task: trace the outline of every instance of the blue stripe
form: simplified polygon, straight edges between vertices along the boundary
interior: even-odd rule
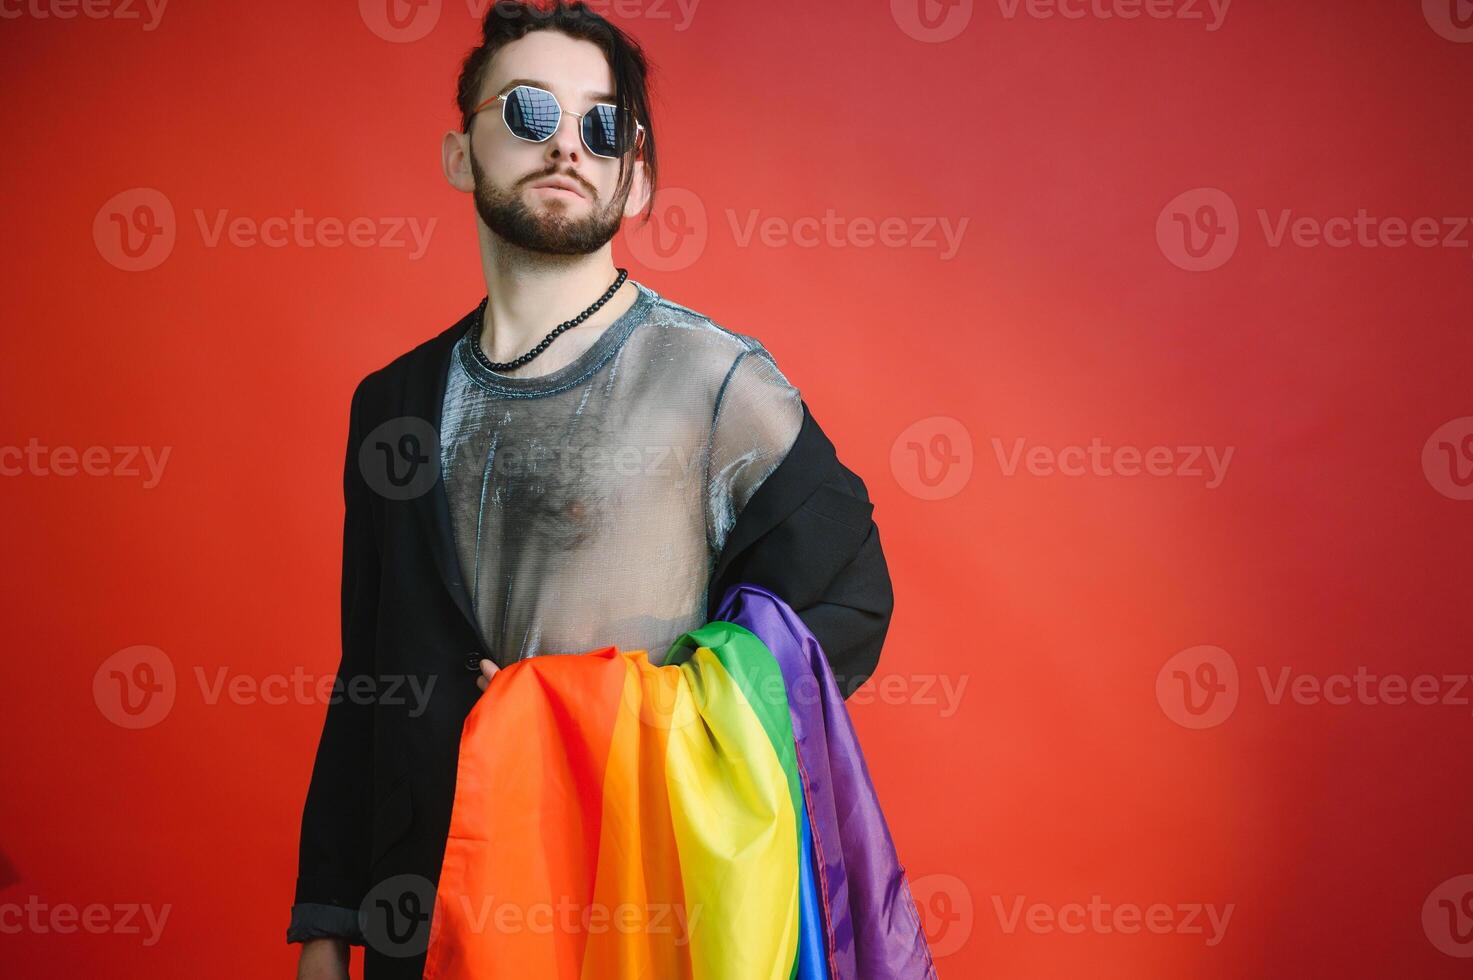
[[[800,811],[800,844],[799,879],[800,932],[794,980],[828,980],[829,974],[824,928],[817,889],[815,859],[806,799],[803,799]]]

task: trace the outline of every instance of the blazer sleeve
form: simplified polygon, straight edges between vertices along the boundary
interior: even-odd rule
[[[825,539],[836,545],[838,568],[814,600],[795,610],[822,646],[843,697],[847,698],[876,672],[894,609],[893,587],[866,486],[858,475],[836,460],[834,473],[790,519],[810,525],[804,536]],[[797,585],[792,594],[802,596],[806,590]],[[829,566],[820,563],[815,567],[821,571]]]
[[[337,673],[337,696],[330,701],[319,740],[301,823],[298,872],[287,935],[289,943],[330,935],[362,946],[364,940],[358,924],[358,909],[367,891],[371,797],[372,700],[342,696],[357,675],[372,675],[380,561],[374,533],[371,492],[359,464],[359,449],[363,436],[362,402],[365,380],[355,390],[351,401],[348,440],[343,472],[344,514],[341,588],[341,655]]]
[[[843,697],[847,698],[876,671],[893,611],[894,598],[888,566],[864,481],[830,454],[804,452],[784,462],[783,466],[824,466],[826,473],[805,498],[778,522],[733,556],[708,589],[708,612],[714,610],[729,587],[746,582],[772,590],[796,612],[821,645]]]

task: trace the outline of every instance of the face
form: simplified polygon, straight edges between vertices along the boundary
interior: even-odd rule
[[[535,31],[503,47],[489,63],[479,100],[508,92],[519,80],[552,91],[563,110],[557,133],[540,144],[514,137],[501,118],[502,103],[491,103],[473,118],[469,136],[459,137],[461,153],[451,153],[446,162],[447,176],[459,189],[472,191],[480,218],[493,233],[512,244],[539,253],[567,255],[589,254],[606,245],[618,230],[625,214],[635,214],[644,204],[643,167],[635,160],[632,186],[616,197],[620,161],[592,154],[581,140],[580,119],[570,113],[587,111],[595,102],[612,102],[613,77],[604,53],[595,45],[551,30]],[[532,186],[556,177],[573,183],[577,191]]]

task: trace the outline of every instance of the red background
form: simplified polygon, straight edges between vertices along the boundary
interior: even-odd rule
[[[1273,702],[1259,677],[1468,673],[1473,503],[1444,495],[1422,449],[1440,425],[1469,416],[1473,231],[1457,247],[1273,246],[1259,216],[1473,216],[1467,108],[1473,45],[1443,38],[1417,0],[1233,4],[1217,31],[1201,19],[1040,16],[978,1],[959,37],[931,42],[904,31],[905,3],[700,4],[687,25],[671,1],[619,7],[656,64],[656,119],[667,187],[689,191],[680,215],[706,219],[704,249],[658,271],[618,239],[615,260],[665,295],[765,342],[873,496],[898,600],[880,671],[850,707],[946,977],[1466,976],[1469,961],[1439,951],[1422,905],[1446,881],[1473,871],[1470,694],[1440,679],[1441,704]],[[336,665],[342,456],[350,391],[360,377],[451,324],[483,295],[471,206],[438,171],[458,63],[478,32],[464,2],[447,0],[420,41],[387,40],[370,29],[373,3],[175,3],[151,31],[135,20],[44,17],[4,0],[0,60],[6,323],[0,377],[5,445],[171,447],[164,478],[5,475],[4,817],[0,848],[17,875],[0,904],[170,906],[163,934],[0,932],[7,976],[292,976],[297,948],[284,944],[300,815],[323,704],[207,700],[196,677],[330,676]],[[436,220],[429,248],[207,245],[196,218],[292,216]],[[1003,471],[993,447],[1233,446],[1226,478]],[[857,234],[809,247],[738,240],[751,211],[785,226],[832,209],[839,218],[967,221],[956,255],[920,241],[865,247]],[[140,643],[161,649],[177,671],[177,700],[157,725],[129,731],[108,720],[91,687],[106,658]],[[1167,202],[1195,188],[1220,188],[1237,206],[1242,236],[1231,259],[1212,271],[1183,271],[1155,236]],[[1212,904],[1233,914],[1215,945],[1177,910],[1167,935],[1008,923],[1017,901],[1061,912],[1094,896],[1112,908]],[[92,228],[116,194],[155,189],[173,206],[176,245],[155,269],[124,271]],[[1209,643],[1237,666],[1236,707],[1219,725],[1188,728],[1156,679],[1173,655]],[[935,416],[951,420],[951,451],[972,473],[949,498],[925,500],[904,429]]]

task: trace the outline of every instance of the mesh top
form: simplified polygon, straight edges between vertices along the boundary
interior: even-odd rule
[[[480,319],[455,343],[444,399],[440,450],[458,559],[483,638],[499,666],[540,654],[582,653],[612,645],[624,650],[645,650],[657,665],[678,636],[705,623],[707,580],[738,514],[795,442],[803,418],[800,395],[757,339],[728,330],[631,279],[639,292],[633,305],[572,362],[546,375],[526,377],[491,372],[475,358],[469,343]]]

